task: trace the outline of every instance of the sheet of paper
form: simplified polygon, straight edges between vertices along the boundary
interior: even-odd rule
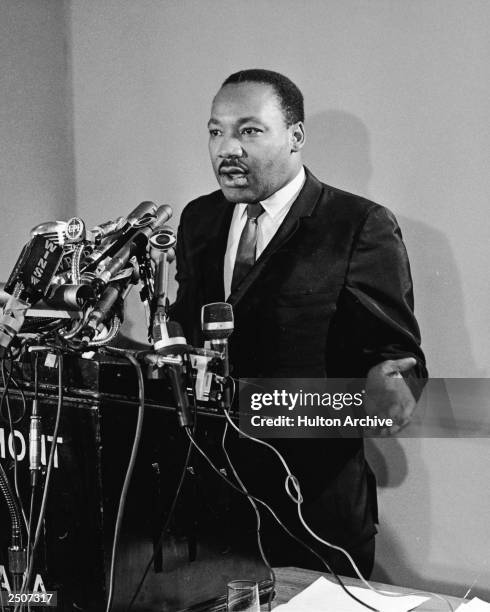
[[[290,600],[287,604],[283,604],[274,608],[274,612],[366,612],[366,608],[347,595],[338,584],[330,581],[322,576],[308,587]],[[366,588],[354,587],[347,587],[352,594],[380,612],[406,612],[420,605],[429,599],[428,597],[410,595],[397,597],[389,597],[377,594]]]
[[[490,604],[476,597],[469,602],[462,604],[457,608],[456,612],[490,612]]]

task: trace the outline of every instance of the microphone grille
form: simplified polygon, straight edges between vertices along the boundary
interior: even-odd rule
[[[187,343],[182,328],[178,322],[170,321],[162,322],[164,321],[154,323],[152,332],[154,343],[154,347],[155,351],[161,354],[180,354],[186,352],[188,349]]]
[[[31,239],[38,235],[44,236],[57,244],[63,246],[65,242],[66,236],[65,231],[68,224],[64,221],[49,221],[37,225],[30,231]]]
[[[217,302],[204,305],[201,311],[201,320],[202,330],[206,339],[226,339],[233,333],[234,327],[234,323],[233,310],[231,304],[223,302]]]
[[[167,204],[163,204],[156,209],[155,215],[155,219],[152,224],[152,229],[157,229],[163,225],[172,217],[173,213],[171,206]]]
[[[166,251],[175,245],[176,241],[176,236],[172,229],[164,226],[160,229],[155,231],[149,238],[150,245],[157,250],[162,251]]]

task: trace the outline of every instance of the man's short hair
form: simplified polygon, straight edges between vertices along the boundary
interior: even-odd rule
[[[222,83],[222,87],[228,84],[233,84],[247,82],[253,82],[265,84],[272,86],[279,99],[283,112],[287,126],[289,126],[300,121],[304,122],[304,101],[302,93],[296,85],[287,77],[277,72],[264,69],[247,69],[232,74]]]

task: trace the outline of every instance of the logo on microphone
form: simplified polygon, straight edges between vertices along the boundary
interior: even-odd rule
[[[73,217],[68,220],[66,225],[65,232],[68,242],[77,242],[84,239],[85,235],[85,224],[83,220],[79,217]]]
[[[50,278],[52,274],[50,270],[50,263],[53,257],[53,252],[57,258],[58,257],[57,252],[59,248],[56,244],[48,239],[46,239],[44,243],[44,249],[35,266],[30,277],[30,283],[33,288],[40,284],[44,277]]]

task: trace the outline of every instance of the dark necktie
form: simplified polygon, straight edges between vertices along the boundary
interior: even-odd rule
[[[240,237],[233,272],[231,286],[232,293],[247,274],[250,269],[255,263],[256,255],[257,232],[258,226],[258,217],[265,211],[260,203],[252,203],[247,205],[247,220]]]

